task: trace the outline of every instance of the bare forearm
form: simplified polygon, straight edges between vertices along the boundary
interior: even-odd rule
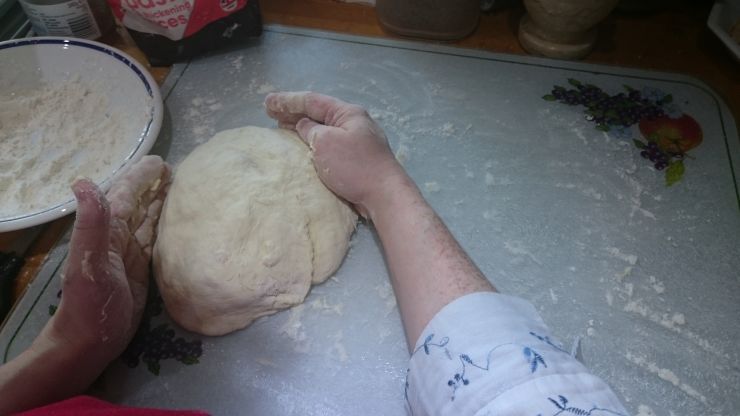
[[[391,279],[398,302],[405,330],[408,345],[411,349],[425,326],[440,309],[459,297],[470,293],[495,290],[460,246],[444,224],[424,199],[411,179],[404,174],[396,177],[370,205],[370,216],[378,232],[383,245],[391,275]]]
[[[355,206],[361,214],[366,215],[374,222],[383,244],[396,296],[405,328],[408,344],[412,346],[425,326],[440,309],[456,298],[469,293],[495,290],[464,252],[425,200],[393,155],[383,131],[362,108],[322,94],[300,92],[272,93],[264,99],[268,115],[278,121],[281,127],[295,129],[312,150],[313,160],[319,177],[328,188]]]
[[[26,351],[8,363],[0,367],[0,415],[6,415],[38,407],[68,398],[84,392],[106,366],[97,351],[87,351],[76,346],[65,346],[49,339],[42,333]]]

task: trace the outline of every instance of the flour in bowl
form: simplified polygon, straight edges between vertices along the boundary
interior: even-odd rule
[[[53,86],[41,86],[36,89],[12,93],[0,93],[0,218],[9,218],[46,210],[74,198],[69,186],[77,176],[87,177],[99,184],[112,174],[135,148],[145,114],[146,102],[136,107],[142,108],[141,117],[125,118],[110,108],[107,96],[103,93],[106,89],[83,82],[77,77]]]

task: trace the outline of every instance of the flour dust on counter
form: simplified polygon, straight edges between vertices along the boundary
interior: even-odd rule
[[[268,93],[276,91],[276,87],[269,83],[264,83],[259,86],[256,90],[257,94],[268,94]]]
[[[122,119],[115,111],[108,111],[108,98],[93,86],[77,77],[60,84],[5,94],[0,93],[0,184],[0,219],[31,212],[37,212],[72,198],[70,186],[75,177],[88,177],[98,184],[109,176],[132,150],[133,144],[125,139],[132,136],[130,130],[135,121]],[[142,105],[142,120],[145,115]]]
[[[332,304],[328,303],[326,297],[322,296],[310,302],[309,305],[313,310],[319,311],[323,313],[333,313],[339,316],[343,316],[344,303],[340,303]]]
[[[393,292],[392,286],[386,280],[381,284],[374,287],[378,295],[384,302],[385,313],[384,313],[386,317],[392,314],[397,308],[397,304],[395,296]]]
[[[698,391],[692,386],[685,383],[675,374],[673,370],[659,367],[656,363],[648,361],[645,357],[635,355],[628,351],[625,356],[629,361],[643,368],[649,372],[655,375],[660,379],[679,389],[690,397],[706,405],[708,403],[707,398]]]
[[[309,351],[308,348],[307,335],[303,327],[302,319],[304,314],[305,305],[299,304],[290,309],[289,317],[287,321],[280,327],[279,332],[293,341],[294,345],[294,352],[306,353]]]
[[[214,115],[224,108],[222,105],[215,97],[209,96],[199,96],[192,99],[186,113],[189,121],[193,123],[192,132],[198,138],[198,143],[202,143],[215,134],[216,128],[213,121]]]
[[[432,181],[430,182],[425,182],[424,185],[424,189],[428,192],[439,192],[441,188],[437,181]]]
[[[649,406],[642,404],[641,403],[638,407],[638,411],[636,415],[634,416],[656,416],[655,412]],[[672,413],[671,412],[671,416],[674,414]]]

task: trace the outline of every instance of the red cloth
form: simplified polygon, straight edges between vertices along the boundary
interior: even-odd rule
[[[31,410],[18,414],[24,416],[99,416],[103,415],[108,416],[208,416],[208,413],[200,411],[172,410],[167,410],[136,408],[125,407],[111,404],[89,396],[78,396],[67,400]]]

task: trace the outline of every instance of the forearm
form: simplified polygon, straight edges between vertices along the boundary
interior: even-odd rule
[[[6,415],[38,407],[83,393],[98,376],[107,363],[98,351],[94,351],[78,346],[60,344],[42,332],[28,349],[8,363],[0,367],[0,415]]]
[[[467,293],[495,290],[464,252],[419,192],[415,185],[395,159],[381,129],[361,107],[349,104],[335,98],[315,93],[273,93],[266,97],[265,104],[268,115],[278,120],[280,127],[294,128],[312,150],[313,160],[319,177],[328,188],[355,206],[361,214],[370,218],[376,226],[384,248],[392,282],[405,328],[408,344],[412,347],[424,327],[437,312],[451,301]]]
[[[438,216],[425,200],[412,180],[406,174],[395,176],[391,183],[383,185],[383,189],[368,205],[370,216],[378,232],[384,248],[393,286],[404,325],[408,345],[411,349],[426,325],[441,308],[459,297],[470,293],[496,290],[467,255]]]

